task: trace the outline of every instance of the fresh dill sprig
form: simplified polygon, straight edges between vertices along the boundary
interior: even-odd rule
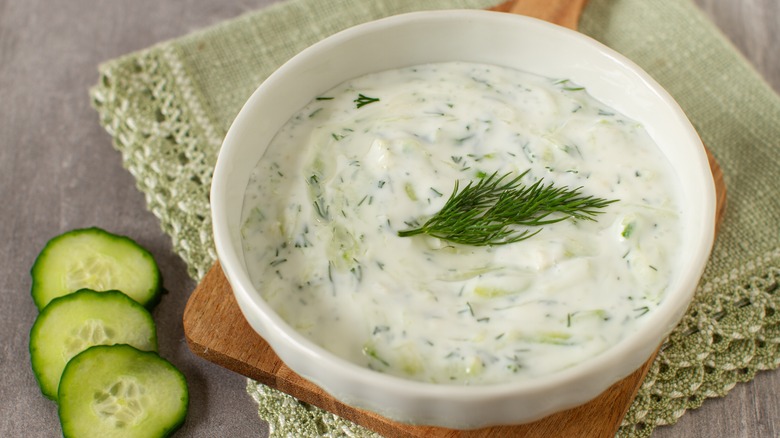
[[[359,97],[352,102],[356,103],[356,108],[360,108],[371,103],[377,102],[381,99],[366,96],[361,93],[357,96]]]
[[[555,223],[571,218],[578,220],[595,220],[596,215],[602,213],[601,209],[617,201],[583,195],[580,188],[557,187],[551,183],[544,186],[542,178],[528,187],[520,181],[529,171],[510,179],[510,172],[500,177],[496,172],[476,182],[470,182],[460,192],[457,180],[451,195],[441,210],[435,214],[420,227],[399,231],[398,236],[405,237],[424,234],[454,243],[477,246],[500,245],[521,241],[536,235],[541,229],[531,231],[528,227],[537,227]]]

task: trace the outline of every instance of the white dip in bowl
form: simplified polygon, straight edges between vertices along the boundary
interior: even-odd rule
[[[685,311],[710,251],[714,226],[714,188],[702,144],[677,104],[650,78],[626,59],[578,33],[525,17],[480,11],[410,13],[349,29],[309,48],[280,68],[254,93],[230,129],[219,157],[212,187],[212,206],[218,255],[244,315],[286,364],[342,401],[406,422],[461,428],[526,422],[589,400],[645,362]],[[400,237],[397,232],[418,227],[442,208],[457,182],[463,187],[494,175],[534,182],[581,190],[582,195],[614,200],[590,220],[568,220],[529,229],[533,237],[506,245],[463,245],[424,235]]]

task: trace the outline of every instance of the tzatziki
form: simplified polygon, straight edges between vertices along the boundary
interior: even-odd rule
[[[679,257],[681,207],[674,189],[676,175],[642,126],[591,97],[584,88],[564,78],[552,79],[502,67],[469,63],[439,63],[375,73],[348,81],[320,95],[288,121],[275,137],[250,177],[244,200],[241,233],[246,264],[254,285],[269,305],[295,330],[337,356],[377,371],[420,381],[451,384],[490,384],[532,378],[555,372],[595,357],[638,328],[663,298]],[[517,175],[527,172],[522,181],[528,185],[538,180],[581,190],[584,194],[615,201],[592,221],[570,219],[540,227],[532,238],[505,245],[467,246],[425,236],[399,237],[397,233],[420,224],[440,210],[458,182],[463,186],[495,173]]]

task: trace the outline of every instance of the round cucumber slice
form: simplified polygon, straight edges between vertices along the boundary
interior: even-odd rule
[[[59,414],[64,437],[80,438],[87,437],[128,437],[151,438],[168,436],[182,425],[188,408],[188,392],[185,378],[172,364],[153,352],[144,352],[127,345],[95,346],[80,353],[69,362],[63,373],[59,388]]]
[[[53,400],[57,400],[58,385],[64,368],[70,359],[82,351],[94,345],[129,344],[145,351],[156,351],[157,345],[156,328],[151,314],[142,306],[124,294],[118,291],[95,292],[86,288],[65,296],[56,298],[40,312],[34,323],[30,333],[30,351],[32,368],[43,394]]]
[[[99,228],[94,227],[70,231],[53,238],[46,245],[37,258],[31,270],[32,278],[32,297],[39,310],[43,309],[52,299],[85,288],[97,291],[120,290],[144,306],[150,308],[158,301],[161,290],[161,278],[158,266],[150,253],[130,238],[113,234]]]

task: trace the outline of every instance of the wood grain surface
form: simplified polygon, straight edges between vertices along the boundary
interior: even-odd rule
[[[29,296],[29,267],[48,238],[73,228],[95,225],[131,236],[150,249],[160,265],[168,292],[155,310],[161,353],[182,369],[188,381],[191,395],[189,415],[178,437],[266,437],[266,425],[257,417],[254,402],[244,392],[246,378],[193,355],[185,343],[182,322],[184,307],[195,284],[153,214],[146,210],[144,196],[136,189],[133,177],[122,168],[120,155],[111,147],[111,139],[98,124],[97,115],[88,104],[87,89],[98,81],[97,64],[270,5],[279,0],[181,0],[174,2],[154,0],[72,0],[54,3],[44,0],[0,0],[0,231],[0,295],[0,333],[2,337],[0,385],[0,437],[49,437],[61,435],[55,404],[42,397],[29,366],[28,333],[37,311]],[[761,372],[752,383],[738,384],[727,397],[707,400],[701,408],[685,414],[677,425],[655,429],[654,438],[684,438],[707,437],[761,438],[780,437],[780,371]],[[780,91],[780,3],[776,0],[694,0],[776,91]]]
[[[588,0],[508,0],[489,9],[496,11],[524,15],[541,19],[575,30],[577,29],[580,16]]]

